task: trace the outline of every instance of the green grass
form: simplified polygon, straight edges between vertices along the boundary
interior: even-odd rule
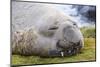
[[[79,54],[73,56],[67,57],[62,57],[48,58],[41,58],[38,56],[24,56],[16,55],[12,55],[12,65],[21,65],[34,64],[45,64],[58,63],[63,63],[67,62],[65,63],[69,62],[73,62],[86,61],[95,61],[96,60],[95,57],[95,39],[93,38],[85,38],[85,45],[83,50],[82,48],[82,52]]]
[[[91,26],[87,27],[82,27],[81,30],[82,33],[85,38],[92,38],[90,37],[95,38],[96,34],[96,28],[94,26]]]

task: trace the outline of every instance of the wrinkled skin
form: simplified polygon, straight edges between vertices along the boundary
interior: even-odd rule
[[[82,49],[84,45],[83,41],[83,37],[80,31],[80,30],[77,25],[71,17],[67,16],[62,12],[61,12],[55,8],[50,5],[37,3],[19,2],[12,2],[12,41],[12,53],[14,54],[27,55],[31,55],[48,56],[46,57],[53,56],[66,56],[73,55],[79,53],[81,49]]]

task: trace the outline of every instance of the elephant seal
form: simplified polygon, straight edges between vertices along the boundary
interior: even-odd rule
[[[32,55],[45,56],[49,57],[50,56],[68,56],[73,55],[79,53],[82,48],[83,48],[84,44],[84,42],[82,34],[80,31],[80,30],[77,25],[71,17],[65,14],[61,11],[60,11],[53,6],[52,6],[49,4],[36,3],[24,2],[18,2],[12,1],[12,33],[11,41],[12,47],[12,52],[13,54],[28,55]]]

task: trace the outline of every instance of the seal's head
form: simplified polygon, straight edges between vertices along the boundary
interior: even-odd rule
[[[84,44],[83,40],[83,36],[82,33],[81,33],[79,28],[77,24],[71,20],[67,20],[67,21],[60,23],[59,22],[50,26],[47,28],[46,27],[44,31],[42,31],[43,35],[44,35],[44,36],[54,38],[52,39],[56,40],[57,44],[56,42],[57,50],[62,52],[63,50],[64,55],[69,55],[78,54],[76,53],[80,52],[81,48],[83,48]],[[43,32],[47,33],[45,34]]]
[[[79,28],[77,24],[74,22],[70,20],[69,20],[65,22],[60,24],[55,34],[55,38],[58,40],[56,46],[57,44],[58,50],[60,47],[60,50],[64,52],[65,55],[72,55],[77,53],[80,52],[81,48],[83,48],[84,44],[83,40],[83,36],[82,33],[81,33]]]

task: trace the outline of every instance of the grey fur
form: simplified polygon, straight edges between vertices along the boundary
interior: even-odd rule
[[[83,46],[84,45],[83,41],[83,37],[80,31],[80,30],[77,25],[71,17],[67,16],[62,12],[58,10],[53,6],[53,8],[51,5],[38,3],[19,2],[18,2],[12,2],[12,51],[14,54],[29,55],[49,56],[62,56],[62,53],[64,53],[64,56],[68,55],[77,54]],[[58,54],[56,55],[50,55],[52,54]],[[54,53],[51,52],[54,51]]]

